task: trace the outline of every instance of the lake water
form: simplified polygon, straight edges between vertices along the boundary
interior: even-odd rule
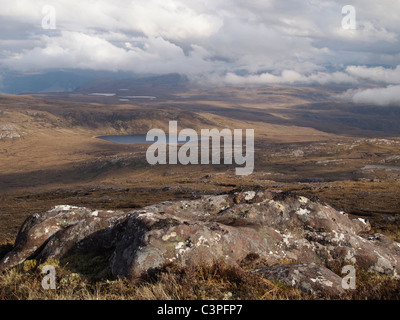
[[[102,136],[96,137],[100,139],[101,139],[120,144],[153,144],[157,142],[151,141],[146,141],[146,135],[144,134],[137,134],[135,135],[112,135]],[[189,141],[189,137],[187,137],[187,139],[182,141],[180,140],[179,139],[178,144],[183,144]],[[204,138],[198,137],[195,137],[191,139],[198,142]],[[169,138],[167,135],[167,142],[169,145]]]
[[[108,97],[112,97],[116,95],[115,93],[92,93],[89,95],[96,96],[101,96]]]
[[[154,96],[121,96],[119,97],[121,101],[128,101],[133,99],[134,100],[140,99],[145,100],[153,100],[158,98]],[[117,95],[116,93],[91,93],[88,95],[93,96],[98,96],[109,97],[113,97]],[[124,91],[129,89],[117,89],[120,91]]]
[[[158,97],[150,96],[124,96],[120,98],[125,99],[144,99],[153,100],[157,98]]]

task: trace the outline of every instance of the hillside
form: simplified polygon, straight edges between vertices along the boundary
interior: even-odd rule
[[[48,211],[59,204],[112,211],[119,210],[121,214],[164,201],[193,200],[205,195],[216,195],[260,188],[276,192],[289,191],[294,194],[324,201],[337,210],[348,213],[350,217],[367,219],[372,227],[368,234],[380,233],[400,241],[399,197],[400,187],[400,142],[396,127],[390,125],[396,121],[397,109],[393,107],[386,113],[377,108],[365,106],[357,108],[330,102],[317,102],[331,94],[335,89],[295,88],[258,89],[226,88],[201,90],[195,89],[179,92],[186,98],[162,99],[116,103],[113,97],[65,94],[0,96],[0,235],[1,255],[10,251],[21,225],[29,215]],[[205,128],[255,129],[255,167],[253,175],[240,177],[235,175],[235,165],[167,165],[150,166],[146,161],[147,145],[120,145],[95,138],[102,135],[145,134],[151,129],[160,128],[167,132],[169,120],[176,120],[180,129],[191,128],[198,132]],[[268,283],[269,290],[277,290],[278,297],[307,298],[297,291],[283,292]],[[251,283],[254,288],[266,285],[240,272],[240,278]],[[221,272],[234,272],[224,266],[213,266]],[[397,284],[382,278],[388,288]],[[387,297],[392,293],[382,290],[378,295]],[[351,122],[348,114],[353,114],[359,121]],[[247,297],[261,298],[246,290]],[[367,280],[362,288],[372,285]],[[60,272],[72,272],[61,267]],[[175,277],[177,273],[171,272],[168,276]],[[243,262],[244,271],[249,262]],[[185,284],[176,279],[181,287]]]

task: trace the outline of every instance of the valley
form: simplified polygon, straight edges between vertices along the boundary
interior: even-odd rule
[[[103,208],[115,206],[127,209],[149,204],[160,199],[171,199],[209,193],[215,194],[247,186],[260,186],[316,195],[339,209],[358,215],[374,216],[382,214],[397,215],[399,204],[400,171],[392,169],[400,164],[400,140],[396,132],[395,108],[390,108],[388,114],[379,111],[363,114],[366,120],[352,126],[348,113],[373,108],[368,106],[360,107],[331,103],[332,109],[321,113],[321,107],[316,107],[315,100],[325,98],[332,89],[318,90],[314,88],[270,88],[226,88],[205,90],[194,89],[178,94],[189,96],[185,101],[162,100],[140,101],[134,104],[110,104],[107,97],[101,97],[106,103],[90,101],[73,101],[68,94],[44,96],[0,95],[0,154],[1,226],[13,226],[14,231],[0,239],[12,242],[16,228],[27,215],[49,207],[56,202],[61,203],[97,206]],[[168,132],[168,121],[178,121],[179,129],[190,128],[199,132],[204,128],[255,129],[255,168],[252,176],[235,176],[235,165],[149,165],[146,160],[147,145],[141,144],[119,144],[95,138],[104,135],[145,134],[154,127]],[[9,210],[21,212],[15,222]],[[88,193],[94,197],[71,196],[74,194]],[[152,197],[152,190],[157,190],[157,197]],[[124,91],[124,95],[138,94]],[[33,198],[38,205],[32,205]]]
[[[23,222],[30,215],[47,211],[56,206],[63,205],[127,212],[165,201],[198,199],[203,196],[263,189],[319,199],[351,217],[367,219],[372,227],[370,234],[381,233],[400,242],[400,170],[400,136],[397,117],[398,109],[348,105],[330,99],[336,90],[331,88],[280,87],[276,88],[237,88],[189,89],[175,94],[186,99],[168,97],[153,99],[139,99],[121,102],[117,96],[83,95],[74,93],[0,96],[0,256],[10,250]],[[103,136],[146,135],[149,130],[158,128],[168,133],[170,121],[176,121],[181,129],[190,128],[200,133],[201,129],[255,129],[254,172],[247,176],[236,176],[235,171],[236,165],[150,165],[146,160],[147,144],[122,144],[97,138]],[[137,91],[122,92],[127,96],[139,96]],[[153,96],[162,97],[162,92],[152,92]]]

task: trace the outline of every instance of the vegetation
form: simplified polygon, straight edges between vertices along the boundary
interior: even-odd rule
[[[257,274],[252,273],[247,267],[241,268],[229,266],[221,262],[217,262],[211,266],[201,266],[185,268],[174,265],[167,265],[153,274],[134,283],[122,278],[115,279],[111,277],[104,257],[79,257],[75,256],[63,261],[53,260],[47,261],[40,264],[33,260],[28,260],[22,265],[0,275],[0,300],[7,300],[151,300],[309,300],[313,298],[304,293],[275,281],[270,281]],[[400,281],[389,277],[373,273],[357,268],[357,290],[350,290],[342,299],[355,300],[397,300],[400,296]],[[56,290],[45,290],[42,286],[42,280],[44,276],[41,272],[43,265],[53,265],[56,269]],[[104,277],[100,278],[101,273]]]
[[[400,167],[400,142],[398,138],[399,128],[394,108],[387,108],[388,113],[362,106],[355,108],[340,104],[316,103],[309,97],[323,89],[297,88],[229,89],[218,88],[209,92],[189,92],[194,98],[166,102],[161,99],[146,102],[144,106],[93,103],[91,96],[44,96],[38,97],[1,95],[0,100],[0,126],[17,128],[19,138],[0,138],[0,258],[10,251],[21,224],[31,214],[47,210],[56,205],[66,204],[99,209],[127,211],[162,201],[198,197],[204,194],[217,194],[243,188],[259,187],[292,192],[321,199],[335,208],[357,217],[367,217],[375,232],[380,232],[400,242],[400,171],[383,169],[365,170],[364,166],[377,164]],[[240,269],[218,263],[211,267],[181,268],[171,265],[134,284],[122,279],[113,279],[106,263],[110,253],[106,253],[102,256],[72,256],[60,261],[43,262],[27,261],[24,265],[0,275],[0,299],[309,299],[304,294],[251,273],[258,261],[244,261]],[[182,128],[251,128],[256,130],[256,146],[255,173],[249,177],[239,177],[234,174],[234,166],[149,166],[145,160],[146,147],[119,145],[96,139],[98,135],[146,133],[151,128],[167,129],[169,119],[178,120]],[[358,289],[348,295],[347,299],[399,299],[399,281],[358,269]],[[57,267],[57,290],[43,290],[41,286],[42,275],[39,268],[42,263],[51,263]],[[329,91],[320,91],[329,98]],[[383,128],[378,123],[387,123]]]
[[[294,289],[268,281],[261,276],[219,263],[207,267],[203,266],[192,268],[183,268],[173,265],[166,266],[146,279],[132,283],[125,279],[116,279],[108,278],[98,279],[98,267],[93,269],[93,274],[73,272],[69,267],[69,263],[57,261],[47,261],[39,265],[34,261],[30,260],[25,262],[22,266],[13,269],[0,276],[0,299],[42,299],[73,300],[77,299],[98,300],[192,300],[215,300],[246,299],[253,300],[292,299],[309,299],[306,295]],[[57,285],[55,290],[44,290],[41,284],[43,277],[41,270],[42,265],[52,265],[56,267]],[[81,264],[84,270],[88,265]]]

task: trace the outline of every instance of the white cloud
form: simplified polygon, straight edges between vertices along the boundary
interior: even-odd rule
[[[386,88],[370,89],[365,90],[355,93],[352,99],[356,103],[366,103],[373,104],[381,106],[392,105],[396,105],[394,104],[400,105],[400,86],[390,86]]]
[[[366,104],[382,106],[396,105],[400,105],[400,85],[395,86],[390,86],[383,88],[379,88],[351,90],[346,91],[344,94],[340,95],[340,98],[351,101],[358,104]]]
[[[100,37],[82,33],[65,31],[58,37],[42,36],[44,47],[36,47],[29,51],[13,56],[6,61],[7,65],[14,69],[23,71],[30,70],[55,69],[59,68],[100,69],[110,71],[117,71],[121,70],[142,73],[148,72],[161,73],[166,73],[174,71],[191,74],[205,70],[211,70],[206,61],[200,56],[204,54],[199,46],[187,57],[180,47],[160,37],[150,38],[131,38],[132,42],[126,42],[123,47],[119,47]],[[140,42],[143,46],[137,46]]]
[[[0,67],[19,70],[41,70],[53,68],[79,68],[83,69],[133,71],[139,73],[156,73],[179,72],[191,75],[212,74],[218,78],[225,74],[224,81],[231,83],[355,83],[358,78],[394,84],[400,83],[398,73],[400,26],[398,15],[400,11],[400,1],[394,0],[369,1],[353,0],[352,4],[357,10],[357,30],[341,30],[342,7],[348,4],[346,0],[311,0],[307,1],[289,0],[240,1],[234,0],[113,0],[2,0],[0,14]],[[49,4],[56,8],[57,30],[47,31],[41,29],[42,7]],[[237,74],[251,74],[241,77]],[[368,68],[361,65],[373,66]]]
[[[285,70],[279,75],[274,75],[270,73],[263,73],[258,75],[254,75],[240,76],[232,73],[228,73],[224,78],[223,81],[228,84],[239,85],[247,84],[256,85],[265,84],[263,85],[272,84],[316,84],[339,83],[357,83],[357,80],[345,73],[340,72],[328,73],[319,72],[308,75],[303,75],[295,71],[291,70]]]
[[[396,84],[400,84],[400,64],[395,68],[374,67],[358,66],[351,66],[347,67],[346,71],[351,75],[364,79],[380,82]]]
[[[124,12],[120,19],[123,27],[142,31],[146,35],[152,37],[162,36],[168,39],[179,40],[183,40],[189,38],[206,38],[217,32],[222,25],[222,21],[216,16],[197,12],[189,7],[184,2],[173,0],[157,0],[153,1],[143,0],[131,2],[131,6],[127,12]]]
[[[304,77],[298,73],[294,71],[290,70],[284,70],[280,76],[277,76],[270,73],[263,73],[259,75],[255,75],[241,76],[231,73],[229,73],[225,76],[224,81],[226,83],[235,85],[250,84],[276,84],[287,83],[291,84],[295,82],[303,81]]]
[[[120,30],[141,32],[146,35],[152,37],[162,36],[171,39],[183,39],[189,37],[207,37],[218,30],[222,23],[218,16],[196,11],[188,6],[185,1],[173,0],[136,0],[132,1],[122,0],[111,1],[103,0],[55,0],[51,1],[33,0],[2,0],[0,16],[12,19],[16,22],[23,22],[30,23],[32,28],[40,26],[43,15],[41,10],[46,4],[55,7],[58,27],[64,30],[86,32],[93,30]]]

